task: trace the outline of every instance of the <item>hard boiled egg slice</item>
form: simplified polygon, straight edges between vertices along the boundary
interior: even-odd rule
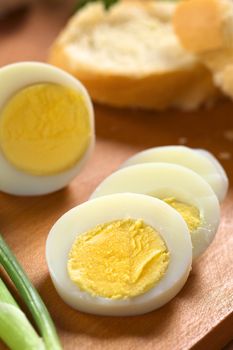
[[[49,234],[46,244],[46,258],[51,278],[58,293],[65,302],[78,310],[90,313],[103,315],[122,316],[142,314],[157,309],[169,301],[180,291],[187,279],[191,268],[192,256],[192,245],[187,226],[181,216],[172,208],[161,200],[140,194],[126,193],[111,195],[91,200],[72,209],[62,216],[55,224]]]
[[[220,219],[220,211],[218,199],[209,184],[199,175],[191,170],[179,165],[166,163],[145,163],[124,168],[114,173],[105,179],[97,188],[90,198],[94,198],[114,193],[127,192],[139,193],[153,196],[162,199],[178,211],[182,216],[188,225],[191,236],[193,247],[193,257],[195,258],[202,254],[207,248],[213,239],[218,227]]]
[[[123,167],[129,166],[141,163],[154,162],[165,162],[172,163],[184,166],[191,169],[201,176],[207,181],[214,191],[218,197],[219,201],[223,201],[226,195],[228,188],[228,179],[226,174],[223,168],[217,159],[209,152],[205,150],[199,149],[193,149],[188,147],[182,146],[163,146],[149,149],[138,153],[132,157],[127,160],[122,166]]]
[[[94,145],[94,123],[92,103],[86,90],[80,82],[65,72],[47,64],[32,62],[25,62],[10,65],[0,69],[0,181],[0,190],[11,194],[22,195],[38,195],[55,191],[67,185],[77,174],[86,162],[89,157]]]

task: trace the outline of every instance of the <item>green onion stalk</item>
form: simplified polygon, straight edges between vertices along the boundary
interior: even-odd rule
[[[29,309],[41,335],[42,340],[37,334],[32,327],[23,312],[22,312],[2,281],[0,283],[0,337],[12,350],[35,350],[33,349],[42,350],[60,350],[62,349],[55,327],[46,307],[40,296],[28,278],[15,257],[5,242],[2,236],[0,234],[0,263],[10,277],[16,288],[19,294]]]
[[[22,312],[9,292],[1,279],[0,280],[0,337],[9,348],[13,350],[45,350],[45,347],[43,341],[37,334],[33,328],[23,312]]]

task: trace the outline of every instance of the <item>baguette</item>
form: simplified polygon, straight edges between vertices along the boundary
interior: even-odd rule
[[[193,109],[208,101],[212,100],[219,94],[218,89],[214,86],[211,73],[196,57],[185,50],[177,39],[172,26],[172,18],[176,5],[173,1],[137,0],[125,0],[119,2],[106,12],[101,4],[97,3],[90,4],[73,16],[66,27],[58,37],[50,50],[49,62],[68,71],[83,82],[94,101],[105,104],[118,107],[129,107],[161,110],[171,106],[183,109]]]
[[[176,8],[173,20],[174,29],[183,47],[191,53],[196,54],[201,61],[212,71],[215,83],[221,88],[224,93],[233,98],[233,4],[232,0],[188,0],[180,3]]]

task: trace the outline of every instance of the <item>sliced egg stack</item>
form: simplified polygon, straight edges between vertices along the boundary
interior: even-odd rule
[[[94,123],[92,103],[86,90],[80,82],[65,72],[50,65],[37,62],[23,62],[6,66],[0,69],[0,187],[0,191],[17,195],[40,195],[55,191],[67,185],[79,172],[91,154],[94,143]]]
[[[76,207],[65,214],[56,222],[49,234],[46,246],[46,254],[48,266],[55,288],[67,304],[81,311],[104,315],[131,315],[142,314],[157,309],[173,298],[181,289],[185,283],[191,270],[192,260],[204,252],[212,241],[217,231],[220,219],[219,200],[223,200],[227,192],[228,182],[226,174],[217,160],[206,151],[177,146],[155,148],[139,153],[125,162],[120,169],[105,179],[92,194],[90,200]]]
[[[58,220],[49,234],[46,246],[46,256],[50,274],[56,289],[65,302],[81,311],[105,315],[134,315],[148,312],[162,306],[174,297],[184,285],[191,269],[192,260],[204,252],[212,241],[218,228],[220,217],[219,201],[223,200],[227,192],[228,182],[227,176],[218,161],[207,151],[178,146],[155,148],[139,153],[124,163],[121,168],[103,181],[93,193],[90,200],[69,211]],[[89,157],[94,145],[94,131],[93,108],[87,91],[77,80],[61,70],[46,64],[34,62],[23,62],[0,68],[0,190],[11,194],[22,195],[39,195],[55,191],[67,185],[78,173]]]

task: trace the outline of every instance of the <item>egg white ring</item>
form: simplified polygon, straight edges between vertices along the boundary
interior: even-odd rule
[[[38,195],[47,194],[58,190],[64,187],[78,174],[85,164],[90,156],[93,150],[95,142],[94,129],[94,112],[92,103],[88,93],[84,86],[76,79],[69,74],[60,69],[45,63],[35,62],[23,62],[9,65],[0,69],[0,111],[11,97],[16,93],[22,89],[36,84],[49,83],[59,84],[73,89],[81,93],[84,98],[88,111],[91,133],[91,138],[88,147],[80,160],[72,168],[60,173],[52,175],[40,176],[32,175],[18,169],[6,159],[0,148],[0,162],[1,166],[0,175],[0,191],[16,195]]]
[[[206,150],[198,149],[194,149],[184,146],[162,146],[149,149],[138,153],[130,158],[122,164],[121,168],[141,163],[154,162],[165,162],[172,163],[184,166],[194,171],[204,178],[209,184],[212,188],[216,194],[220,202],[223,201],[227,193],[229,182],[225,171],[222,166],[216,158]]]
[[[133,165],[119,170],[106,178],[96,189],[91,196],[90,199],[114,193],[131,192],[152,195],[161,199],[173,197],[180,201],[194,206],[199,209],[200,215],[202,222],[201,226],[191,234],[193,246],[193,258],[195,259],[205,251],[212,241],[218,228],[220,220],[220,209],[218,200],[210,185],[199,175],[193,171],[185,167],[179,165],[166,163],[142,163],[144,164]]]
[[[192,245],[187,226],[181,216],[172,208],[161,200],[145,195],[129,193],[123,193],[106,196],[91,200],[80,205],[72,209],[63,215],[55,224],[52,228],[48,236],[46,244],[46,258],[50,274],[55,287],[58,293],[65,302],[74,308],[89,313],[103,315],[122,316],[142,314],[157,309],[169,301],[181,290],[187,279],[191,268],[192,258]],[[158,284],[147,292],[142,295],[132,298],[124,300],[113,300],[101,297],[95,297],[88,293],[80,290],[70,279],[68,275],[67,268],[68,254],[72,245],[79,234],[83,233],[95,227],[96,225],[126,218],[140,219],[157,230],[165,242],[170,253],[170,260],[168,268],[165,274]]]

